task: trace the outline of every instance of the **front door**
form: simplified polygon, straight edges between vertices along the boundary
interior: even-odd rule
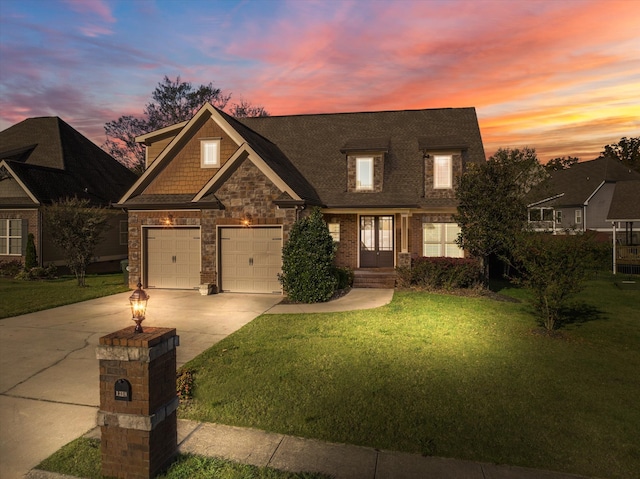
[[[373,268],[394,267],[394,234],[393,216],[360,216],[360,267],[365,268]]]

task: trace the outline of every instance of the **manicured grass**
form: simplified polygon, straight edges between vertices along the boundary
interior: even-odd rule
[[[164,474],[158,475],[156,479],[203,479],[207,478],[228,479],[328,479],[326,475],[306,473],[291,473],[270,468],[245,465],[220,459],[191,455],[179,455],[177,459]],[[79,438],[65,446],[37,466],[37,469],[89,479],[101,479],[100,448],[100,441],[93,439]]]
[[[187,364],[196,371],[194,400],[181,410],[181,417],[260,429],[306,437],[423,454],[514,465],[613,478],[633,477],[640,468],[640,407],[640,291],[618,288],[609,274],[592,281],[573,303],[571,320],[557,336],[542,335],[528,304],[419,292],[396,292],[392,303],[379,309],[332,314],[262,315]],[[505,286],[500,293],[526,299],[527,292]]]
[[[123,282],[123,274],[119,274],[91,275],[86,277],[86,287],[78,287],[75,277],[68,276],[52,280],[26,281],[0,278],[0,319],[19,315],[114,294],[130,290]]]

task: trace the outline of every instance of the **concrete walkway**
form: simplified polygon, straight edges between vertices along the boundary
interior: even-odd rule
[[[0,432],[0,479],[22,478],[36,479],[68,477],[32,469],[41,461],[78,436],[99,437],[99,428],[95,428],[98,405],[98,362],[95,358],[95,347],[100,336],[131,325],[128,301],[129,292],[108,297],[0,321]],[[180,452],[225,458],[239,462],[291,471],[321,472],[339,479],[391,479],[436,478],[449,479],[574,479],[580,476],[520,468],[378,450],[365,447],[328,443],[245,428],[180,420],[178,430]],[[280,296],[224,294],[205,296],[189,291],[152,290],[145,325],[177,328],[181,344],[177,351],[179,364],[183,364],[262,313],[305,313],[342,311],[382,306],[392,300],[393,290],[355,289],[344,297],[329,303],[314,305],[279,304]]]

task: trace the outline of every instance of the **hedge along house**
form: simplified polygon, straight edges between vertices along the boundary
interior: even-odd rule
[[[455,181],[469,162],[484,162],[485,158],[475,109],[467,108],[304,115],[235,119],[206,103],[191,120],[137,137],[137,141],[146,145],[147,170],[118,203],[129,211],[129,262],[131,283],[141,280],[147,288],[195,288],[204,283],[219,291],[271,293],[282,293],[277,277],[281,267],[281,250],[292,224],[313,207],[320,207],[337,244],[336,264],[361,272],[385,270],[410,263],[412,256],[464,256],[454,242],[459,230],[451,216],[456,212]]]
[[[66,263],[63,253],[51,242],[43,221],[43,207],[59,200],[69,197],[88,199],[93,206],[107,206],[117,202],[138,177],[96,145],[58,117],[39,117],[27,119],[0,132],[0,261],[19,261],[24,263],[28,234],[33,233],[39,265],[45,266],[53,263],[60,266]],[[110,220],[111,228],[106,232],[102,242],[96,247],[94,264],[90,265],[89,271],[120,270],[119,261],[127,257],[127,215],[123,212]]]

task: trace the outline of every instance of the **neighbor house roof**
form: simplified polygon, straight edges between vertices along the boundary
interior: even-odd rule
[[[632,180],[620,181],[616,183],[609,211],[607,215],[607,221],[640,221],[640,179]]]
[[[88,199],[95,204],[103,204],[115,203],[136,180],[137,176],[96,145],[58,117],[39,117],[27,119],[0,132],[0,158],[8,168],[40,203],[49,203],[65,197],[75,196]],[[18,199],[2,198],[2,205],[6,206]]]
[[[600,158],[590,161],[576,163],[568,169],[554,171],[549,179],[536,187],[529,195],[530,206],[544,206],[567,207],[584,205],[593,194],[600,188],[602,184],[636,179],[640,179],[640,173],[629,168],[619,161],[611,158]]]

